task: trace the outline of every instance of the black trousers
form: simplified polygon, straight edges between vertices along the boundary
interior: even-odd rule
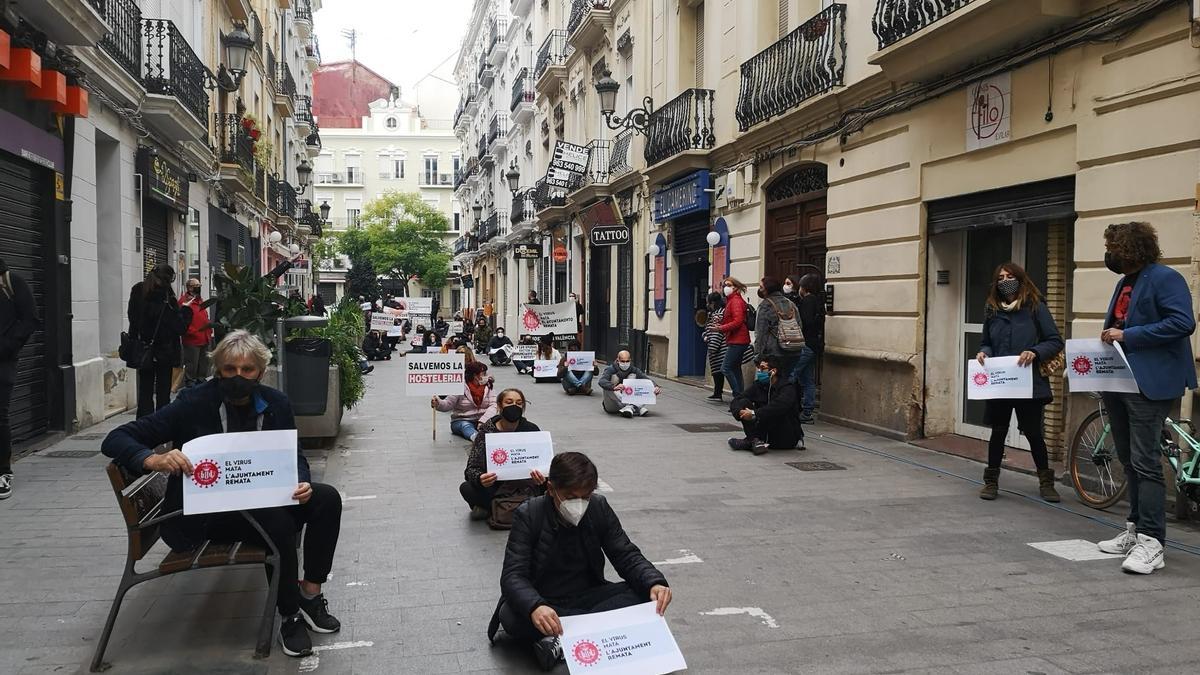
[[[640,597],[624,582],[606,582],[605,584],[589,589],[578,596],[562,600],[548,600],[548,604],[560,616],[573,616],[614,610],[632,606],[648,601],[649,597]],[[534,626],[530,615],[521,616],[506,601],[499,609],[499,619],[507,634],[516,640],[533,641],[546,637]]]
[[[254,510],[250,511],[279,551],[281,568],[277,607],[282,616],[291,616],[299,610],[299,577],[296,538],[300,530],[307,525],[304,541],[304,581],[320,584],[325,583],[331,569],[339,535],[342,506],[341,496],[333,486],[312,482],[313,493],[307,504]],[[216,542],[242,541],[265,545],[264,541],[251,524],[236,512],[210,515],[205,524],[205,536]]]
[[[988,449],[988,468],[1000,468],[1004,454],[1005,442],[1013,412],[1015,411],[1019,429],[1025,436],[1030,445],[1031,454],[1037,469],[1042,470],[1049,468],[1047,449],[1043,433],[1043,410],[1048,401],[1040,399],[991,399],[986,402],[985,411],[985,420],[991,428]]]
[[[497,492],[497,483],[493,483],[491,487],[485,487],[477,483],[473,483],[465,481],[460,484],[460,493],[469,506],[491,510],[491,504]]]
[[[12,438],[9,414],[12,394],[15,382],[17,365],[15,361],[0,361],[0,474],[12,474],[11,460],[12,452]]]
[[[169,365],[156,365],[152,367],[137,369],[137,418],[145,417],[169,404],[170,400],[172,373],[173,367]]]

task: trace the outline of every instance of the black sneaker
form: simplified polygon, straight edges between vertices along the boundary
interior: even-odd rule
[[[800,421],[802,424],[809,425],[815,424],[816,420],[814,415],[810,413],[802,413],[800,416]]]
[[[732,437],[728,439],[728,444],[731,449],[735,451],[746,451],[750,449],[751,441],[747,438],[740,438]]]
[[[11,497],[13,489],[12,486],[13,474],[2,474],[0,477],[0,500],[6,499]]]
[[[325,634],[338,632],[340,628],[340,622],[328,612],[328,602],[321,593],[310,599],[306,599],[302,596],[299,601],[300,615],[311,630],[315,632]]]
[[[558,637],[544,637],[533,644],[535,656],[539,664],[543,671],[552,671],[563,658],[561,643]]]
[[[767,453],[769,448],[768,442],[759,440],[755,440],[752,444],[750,448],[753,454],[754,455],[759,456]]]
[[[282,620],[279,631],[279,641],[282,649],[285,654],[292,657],[300,657],[312,654],[312,644],[302,616],[298,613]]]
[[[723,396],[719,394],[714,394],[707,397],[706,396],[706,400],[718,402],[723,402]]]

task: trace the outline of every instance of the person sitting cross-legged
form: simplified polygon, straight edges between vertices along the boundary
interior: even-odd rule
[[[431,398],[431,407],[436,410],[451,413],[451,433],[473,442],[479,427],[485,420],[484,414],[495,407],[496,398],[493,392],[494,379],[488,375],[488,366],[480,361],[470,361],[465,366],[465,386],[462,394],[441,397],[435,396]]]
[[[599,378],[599,385],[604,391],[602,407],[605,412],[611,414],[620,414],[627,418],[648,415],[648,409],[644,406],[627,405],[621,402],[616,390],[618,385],[629,379],[649,379],[647,375],[633,364],[631,353],[627,350],[623,350],[617,353],[616,360],[608,365]],[[661,393],[661,389],[655,385],[654,390],[656,395]]]
[[[460,494],[470,507],[472,520],[486,520],[492,515],[492,502],[499,496],[506,497],[523,494],[539,494],[545,478],[538,470],[531,471],[529,480],[499,481],[496,474],[488,471],[486,440],[488,434],[516,432],[540,432],[539,427],[524,417],[526,404],[523,392],[513,387],[502,391],[494,398],[491,409],[485,412],[474,436],[464,473],[464,481],[460,486]]]
[[[103,441],[101,451],[134,476],[158,470],[170,474],[162,513],[182,509],[182,474],[192,475],[193,465],[180,448],[195,438],[221,433],[296,429],[291,405],[283,393],[259,383],[271,358],[271,351],[256,337],[244,330],[233,330],[217,346],[212,354],[216,377],[181,392],[173,402],[151,414],[113,429]],[[313,653],[308,630],[323,634],[340,631],[340,622],[330,614],[321,589],[330,573],[340,532],[342,500],[336,487],[311,481],[309,466],[304,454],[297,447],[298,483],[292,497],[295,505],[249,510],[279,552],[280,562],[277,607],[283,619],[278,635],[283,651],[290,656],[303,656]],[[166,519],[160,527],[162,540],[175,551],[190,551],[207,541],[265,544],[259,533],[238,511],[221,513],[188,515]],[[296,536],[305,525],[303,577],[298,568]],[[171,451],[157,455],[152,449],[169,442]]]
[[[734,417],[741,422],[745,433],[745,438],[730,438],[728,443],[732,450],[751,451],[756,455],[765,454],[769,449],[804,449],[804,435],[799,414],[796,385],[789,381],[787,373],[781,372],[779,361],[771,355],[757,359],[755,381],[749,385],[730,403],[730,410]]]
[[[656,602],[658,614],[664,614],[673,597],[664,575],[632,543],[605,497],[595,493],[598,483],[598,470],[585,454],[566,451],[553,457],[546,483],[547,495],[530,498],[516,510],[506,549],[501,578],[502,596],[490,623],[487,636],[493,641],[500,625],[514,639],[532,643],[540,667],[551,671],[562,658],[560,617],[610,611],[650,601]],[[604,579],[606,557],[623,581],[618,583]]]
[[[569,395],[592,395],[592,382],[596,372],[596,366],[583,370],[577,370],[570,368],[567,362],[569,353],[580,351],[582,347],[577,339],[573,339],[568,344],[568,353],[562,355],[559,365],[559,375],[563,389]]]

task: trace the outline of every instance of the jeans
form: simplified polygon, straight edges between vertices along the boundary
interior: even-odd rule
[[[1127,481],[1130,510],[1128,521],[1134,523],[1138,533],[1155,538],[1161,542],[1165,541],[1165,504],[1166,490],[1160,450],[1164,423],[1174,400],[1153,401],[1138,393],[1103,393],[1103,399],[1118,457],[1123,465]]]
[[[729,344],[726,349],[721,371],[730,385],[731,391],[735,397],[741,394],[743,389],[742,362],[745,352],[749,349],[749,345],[737,345]]]
[[[450,424],[452,434],[457,435],[469,441],[473,441],[477,432],[478,422],[474,420],[464,419],[453,419]]]
[[[988,468],[1001,468],[1005,445],[1005,441],[1013,411],[1015,410],[1019,428],[1029,442],[1032,458],[1038,470],[1049,469],[1047,449],[1043,433],[1043,416],[1045,401],[1030,399],[994,399],[986,401],[986,420],[991,428],[988,449]]]
[[[206,380],[209,376],[209,362],[207,354],[207,345],[192,346],[184,345],[182,349],[183,356],[184,382],[186,387]]]
[[[649,597],[640,597],[624,582],[606,582],[605,584],[589,589],[577,597],[558,600],[546,598],[547,603],[560,616],[572,616],[602,612],[633,606],[648,601]],[[499,609],[499,619],[507,634],[517,640],[532,642],[545,637],[533,624],[530,615],[521,616],[505,601]]]
[[[816,386],[815,382],[816,368],[819,356],[816,352],[806,345],[801,352],[791,372],[790,380],[801,388],[801,410],[806,415],[811,415],[816,405]]]
[[[468,505],[474,508],[480,508],[491,511],[491,504],[496,494],[498,487],[498,481],[487,488],[476,482],[474,483],[464,481],[460,486],[460,494],[464,499]]]
[[[578,371],[564,370],[562,376],[562,384],[564,391],[569,394],[576,394],[581,393],[590,394],[592,389],[591,384],[594,374],[592,370],[584,371]]]
[[[341,496],[335,488],[327,484],[312,483],[313,494],[306,504],[253,510],[248,511],[259,523],[278,549],[280,557],[280,584],[276,606],[283,617],[294,615],[299,609],[299,578],[296,541],[297,534],[307,524],[307,530],[304,537],[304,580],[311,583],[322,584],[326,582],[331,568],[339,535],[342,506]],[[265,545],[260,535],[239,513],[232,512],[205,516],[205,536],[216,542],[241,541]]]
[[[137,369],[137,419],[147,416],[169,404],[170,400],[173,367],[169,365],[161,365],[157,364],[152,367]]]
[[[15,361],[0,361],[0,475],[12,473],[11,461],[12,451],[12,438],[9,415],[11,398],[14,387],[17,371],[17,365]]]

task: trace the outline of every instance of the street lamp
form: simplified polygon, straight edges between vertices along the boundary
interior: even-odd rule
[[[302,193],[309,185],[311,180],[312,168],[308,161],[304,159],[296,168],[297,180]]]
[[[282,239],[282,234],[278,231],[272,231],[268,237],[269,241],[272,245],[279,244]]]
[[[482,205],[476,200],[472,206],[472,210],[476,224],[480,222],[483,209]]]
[[[657,257],[659,254],[659,247],[655,244],[650,244],[647,250],[648,255],[652,257]]]
[[[331,207],[326,200],[321,203],[319,210],[322,221],[328,221]]]
[[[653,99],[648,96],[643,99],[643,107],[630,110],[623,118],[615,115],[616,98],[620,87],[619,83],[611,77],[611,71],[606,69],[603,73],[602,77],[595,81],[594,86],[600,101],[600,110],[604,117],[606,125],[612,130],[629,129],[646,135],[649,117],[653,110]]]
[[[516,163],[515,158],[510,165],[509,169],[505,174],[506,179],[511,193],[515,196],[515,195],[519,188],[520,173]]]
[[[721,237],[719,233],[715,231],[710,231],[706,236],[706,241],[709,247],[714,247],[718,245],[721,241]]]
[[[255,46],[255,42],[252,36],[243,27],[239,26],[230,33],[223,36],[222,40],[225,48],[226,64],[222,64],[233,78],[234,90],[238,87],[247,71],[247,63],[250,52]]]
[[[299,255],[301,250],[300,246],[294,243],[289,247],[289,251],[293,257]]]

